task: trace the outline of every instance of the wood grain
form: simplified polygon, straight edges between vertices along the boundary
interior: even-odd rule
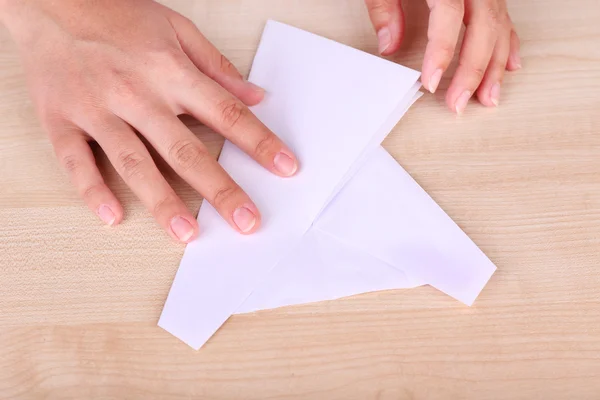
[[[462,118],[453,117],[443,106],[444,91],[421,99],[383,144],[499,267],[474,307],[467,308],[429,287],[356,296],[352,298],[232,317],[200,353],[192,350],[155,326],[184,248],[168,239],[115,173],[100,150],[96,154],[109,183],[126,207],[126,221],[115,229],[104,228],[82,204],[59,167],[30,106],[16,52],[6,32],[0,31],[0,290],[0,399],[600,399],[600,91],[600,9],[596,0],[512,0],[508,5],[522,40],[523,71],[507,75],[499,109],[491,110],[473,103]],[[165,3],[193,19],[202,30],[243,72],[247,72],[266,18],[284,21],[375,54],[377,44],[361,0],[173,0]],[[426,15],[424,1],[414,0],[405,5],[409,16],[407,40],[395,61],[419,69],[425,43]],[[191,208],[197,210],[201,200],[186,184],[169,173],[169,180]],[[223,140],[199,125],[192,128],[217,155]]]

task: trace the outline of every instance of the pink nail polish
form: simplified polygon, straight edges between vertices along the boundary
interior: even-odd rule
[[[429,91],[434,94],[438,87],[442,77],[443,71],[440,69],[436,69],[434,73],[431,76],[429,80]]]
[[[501,87],[499,83],[496,83],[491,87],[490,92],[490,99],[493,104],[497,107],[499,106],[500,92]]]
[[[113,225],[116,219],[116,217],[114,213],[109,206],[105,205],[101,205],[98,209],[97,213],[101,220],[108,225],[111,226]]]
[[[382,27],[377,33],[379,45],[379,53],[382,54],[388,49],[391,44],[392,40],[390,29],[387,27]]]
[[[459,96],[455,102],[455,110],[458,115],[462,114],[466,108],[468,102],[471,96],[471,92],[467,90],[466,90]]]
[[[282,175],[287,177],[288,176],[292,176],[297,170],[297,165],[295,161],[289,156],[283,152],[279,152],[274,159],[274,166],[277,171]]]
[[[242,233],[246,233],[250,231],[256,224],[256,217],[252,211],[245,207],[239,207],[234,211],[233,216],[233,220]]]
[[[172,219],[170,225],[171,229],[177,238],[182,242],[187,243],[192,237],[194,233],[194,230],[192,226],[189,221],[184,218],[177,216]]]

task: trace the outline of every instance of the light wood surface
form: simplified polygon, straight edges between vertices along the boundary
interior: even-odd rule
[[[126,221],[114,229],[103,227],[83,205],[59,167],[31,109],[15,49],[5,31],[0,34],[0,399],[531,399],[600,399],[600,7],[597,0],[513,0],[508,5],[522,41],[523,71],[507,75],[499,109],[487,109],[474,102],[460,119],[448,112],[443,103],[443,92],[421,98],[383,144],[499,267],[472,309],[429,287],[363,295],[337,301],[260,312],[231,318],[200,352],[195,352],[155,325],[184,249],[164,234],[98,151],[97,156],[109,183],[126,207]],[[278,19],[375,54],[377,45],[362,0],[178,0],[164,2],[194,20],[204,32],[243,72],[247,72],[266,18]],[[418,70],[425,45],[426,12],[423,0],[410,0],[406,6],[409,17],[407,40],[396,60]],[[189,187],[170,173],[169,180],[195,213],[201,201]],[[192,127],[217,155],[223,140],[198,124]]]

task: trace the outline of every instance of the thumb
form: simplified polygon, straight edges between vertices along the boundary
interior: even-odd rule
[[[377,33],[379,44],[379,52],[383,55],[388,55],[393,53],[399,49],[404,33],[404,17],[401,0],[365,0],[371,21]]]
[[[220,52],[199,30],[193,22],[186,18],[178,14],[170,15],[170,20],[182,49],[196,67],[203,73],[218,83],[224,88],[238,98],[247,105],[254,105],[260,102],[264,96],[264,90],[261,88],[245,80],[232,63],[224,56]]]

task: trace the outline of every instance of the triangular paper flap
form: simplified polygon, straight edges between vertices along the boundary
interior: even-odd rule
[[[448,232],[450,241],[457,242],[460,257],[437,250],[439,237],[434,233],[419,244],[408,248],[398,239],[397,265],[393,267],[364,251],[369,246],[362,246],[367,240],[363,235],[378,235],[371,229],[359,229],[352,237],[360,237],[360,242],[352,243],[348,237],[339,238],[317,228],[341,216],[347,219],[349,214],[342,215],[336,207],[339,202],[334,199],[322,215],[326,223],[317,221],[292,253],[282,260],[237,312],[242,313],[298,304],[335,299],[372,291],[415,287],[425,281],[411,281],[401,270],[405,264],[410,272],[416,270],[417,274],[411,273],[412,279],[425,279],[427,271],[434,276],[435,286],[446,290],[469,305],[483,287],[495,269],[488,260],[481,260],[479,251],[446,214],[440,215],[438,205],[433,203],[420,186],[384,151],[375,151],[359,167],[365,169],[352,178],[359,180],[339,195],[359,206],[369,203],[368,195],[375,194],[380,199],[387,198],[424,222],[423,214],[432,215],[437,219],[435,223],[427,222],[427,226],[433,231]],[[393,220],[397,223],[403,222],[399,229],[409,229],[413,233],[414,227],[406,225],[412,220],[404,213],[377,207],[370,207],[371,220]],[[453,271],[459,266],[473,265],[472,260],[476,260],[475,270],[461,276]],[[389,189],[384,197],[378,182],[390,183],[401,190]],[[447,280],[459,281],[454,289],[447,287]],[[403,205],[419,203],[422,209]],[[402,199],[392,196],[401,191]],[[352,187],[360,187],[359,191],[352,192]],[[394,238],[393,232],[384,236]],[[346,205],[343,212],[350,211]],[[347,241],[343,245],[340,240]]]
[[[377,258],[358,250],[353,246],[345,246],[334,236],[315,228],[314,224],[291,254],[283,258],[238,310],[237,314],[294,305],[337,299],[368,292],[395,289],[412,288],[421,284],[410,279],[402,272]],[[378,146],[382,138],[375,138],[363,152],[346,175],[337,186],[341,189],[369,159],[377,155],[373,149]],[[393,116],[397,121],[422,94],[417,92],[421,84],[415,84],[407,94],[407,100],[394,111]],[[370,179],[376,181],[379,177],[371,175]],[[330,198],[332,199],[337,195],[338,188]],[[323,210],[334,205],[328,203]]]
[[[372,256],[341,243],[335,238],[328,234],[312,228],[306,233],[297,247],[276,266],[237,311],[238,314],[285,306],[337,299],[363,293],[384,290],[415,287],[415,284],[408,279],[405,274]]]
[[[418,81],[408,91],[404,100],[396,107],[392,113],[372,138],[369,144],[365,147],[360,155],[333,190],[325,204],[315,219],[322,213],[339,191],[356,173],[373,153],[376,148],[380,146],[386,136],[404,115],[408,110],[424,93],[418,91],[422,86]]]
[[[262,212],[262,226],[258,232],[249,236],[240,235],[227,225],[207,201],[202,204],[198,217],[201,229],[201,236],[187,247],[158,324],[196,349],[201,347],[267,276],[270,270],[297,245],[340,182],[374,137],[379,137],[386,121],[410,97],[406,95],[419,78],[419,73],[393,63],[289,26],[270,21],[266,26],[249,79],[266,90],[265,100],[252,110],[265,124],[288,144],[299,158],[301,164],[299,172],[293,179],[279,178],[265,170],[229,142],[224,145],[219,162],[250,196]]]
[[[347,245],[366,252],[401,270],[415,282],[427,283],[468,305],[472,304],[495,270],[495,266],[472,241],[390,155],[380,146],[342,189],[315,223],[315,227],[329,233]]]

